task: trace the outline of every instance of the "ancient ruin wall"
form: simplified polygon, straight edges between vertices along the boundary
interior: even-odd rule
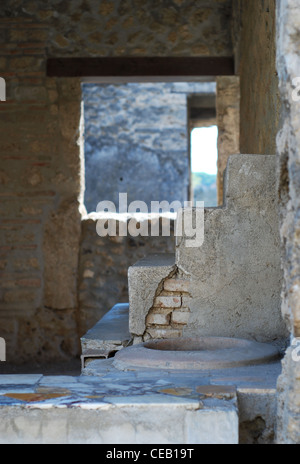
[[[300,154],[300,113],[299,80],[300,75],[299,42],[300,15],[299,4],[297,0],[277,1],[277,65],[282,103],[282,124],[277,139],[278,188],[281,205],[280,211],[281,221],[282,265],[284,272],[284,278],[282,294],[282,313],[288,323],[291,334],[292,346],[287,350],[283,364],[283,371],[278,383],[277,443],[283,443],[300,444],[300,366],[299,351],[300,323],[300,264],[299,245],[300,227],[299,223],[300,203]]]
[[[241,153],[276,154],[276,137],[278,129],[280,110],[280,103],[278,87],[278,79],[276,69],[276,51],[275,38],[276,34],[275,15],[276,0],[233,0],[233,38],[235,46],[236,72],[240,75],[241,83],[241,93],[240,142]]]
[[[167,2],[130,0],[40,1],[2,0],[0,14],[0,41],[1,45],[0,74],[7,82],[7,102],[1,102],[0,148],[1,164],[0,176],[1,192],[1,285],[0,336],[7,340],[7,360],[16,361],[72,356],[78,353],[78,309],[77,278],[79,246],[81,229],[79,208],[80,204],[81,172],[79,129],[81,94],[79,80],[46,78],[46,57],[77,56],[203,56],[231,56],[232,52],[229,27],[231,2],[226,0],[202,3],[176,0]]]

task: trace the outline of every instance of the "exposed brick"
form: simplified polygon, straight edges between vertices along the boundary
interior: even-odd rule
[[[162,325],[169,325],[171,313],[166,314],[152,313],[147,316],[146,324]]]
[[[190,283],[188,280],[178,279],[167,279],[164,283],[164,290],[173,292],[183,292],[188,293],[189,291]]]
[[[179,308],[181,305],[181,298],[176,296],[177,297],[169,296],[163,296],[161,297],[157,297],[154,302],[154,307],[174,308]]]
[[[187,324],[189,320],[190,316],[190,312],[189,311],[185,311],[175,310],[172,314],[172,323],[177,324]]]

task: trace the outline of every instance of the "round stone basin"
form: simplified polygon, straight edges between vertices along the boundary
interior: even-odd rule
[[[240,339],[216,337],[200,337],[198,338],[190,338],[162,340],[153,340],[137,345],[122,349],[115,356],[113,364],[119,369],[142,368],[192,370],[220,369],[268,363],[279,359],[279,352],[276,347],[263,343]]]

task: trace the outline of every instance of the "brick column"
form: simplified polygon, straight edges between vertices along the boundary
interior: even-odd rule
[[[240,87],[239,76],[226,77],[217,77],[217,96],[216,100],[217,122],[219,134],[218,137],[218,164],[217,187],[218,204],[223,205],[223,179],[224,171],[226,167],[228,158],[230,155],[240,153]]]

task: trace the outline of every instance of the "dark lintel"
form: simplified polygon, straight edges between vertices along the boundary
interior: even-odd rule
[[[131,57],[105,57],[101,58],[49,58],[47,61],[47,76],[52,77],[113,77],[117,76],[126,77],[135,76],[139,77],[178,76],[211,76],[234,75],[234,59],[230,57]]]

